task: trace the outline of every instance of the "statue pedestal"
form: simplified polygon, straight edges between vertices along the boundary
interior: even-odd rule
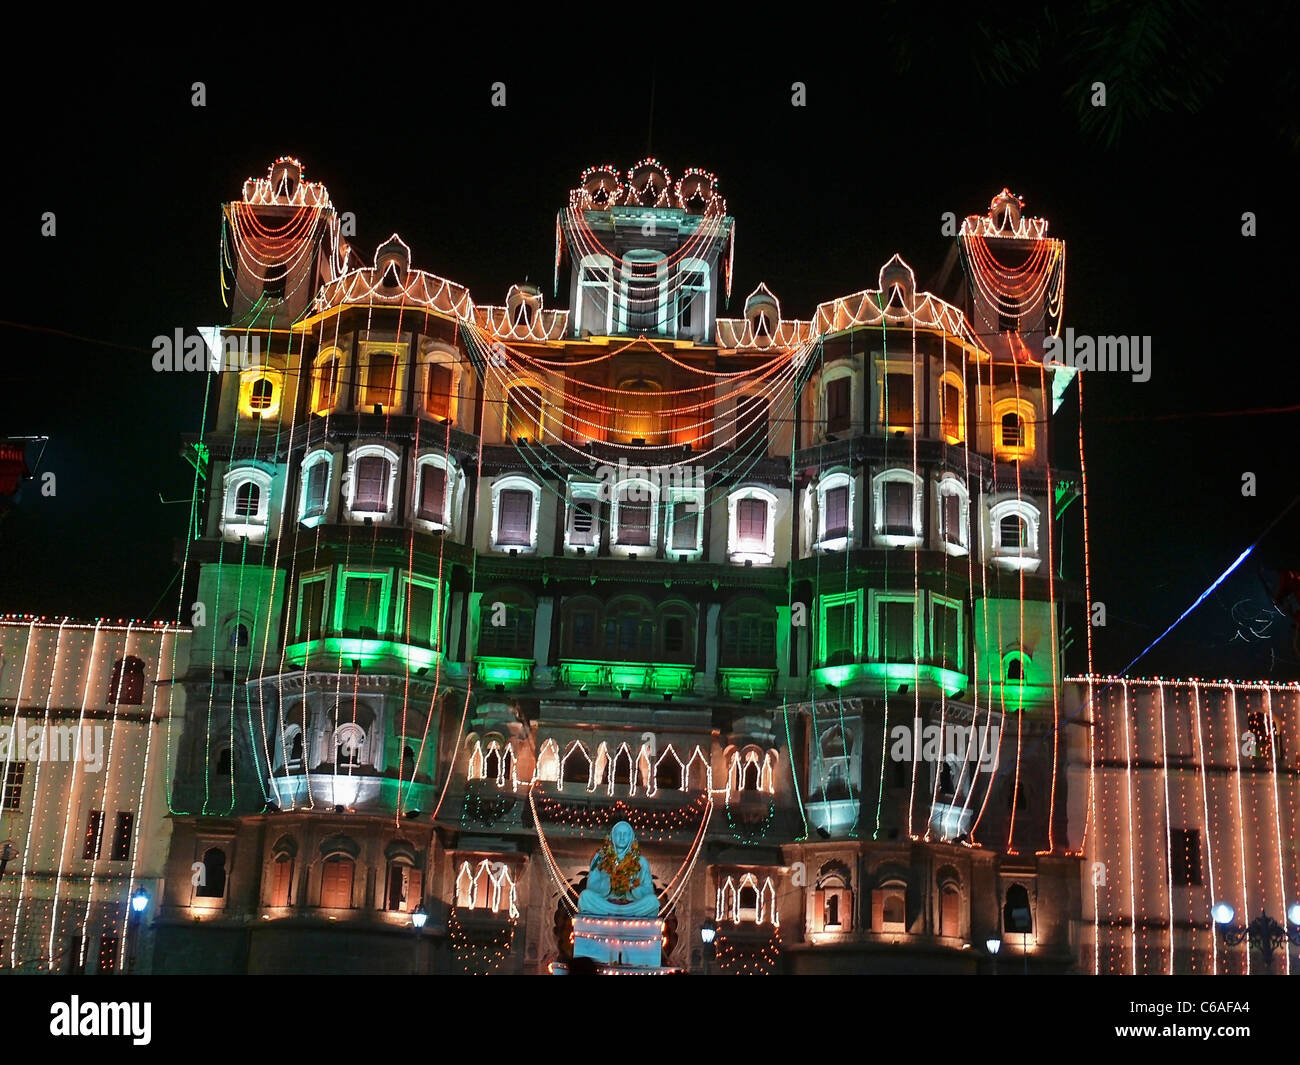
[[[627,918],[583,915],[579,914],[573,917],[574,942],[573,951],[574,958],[585,957],[600,963],[631,967],[646,967],[655,968],[661,966],[664,923],[660,918]]]

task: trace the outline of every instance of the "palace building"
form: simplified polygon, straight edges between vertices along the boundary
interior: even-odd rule
[[[918,289],[913,269],[897,254],[879,265],[872,287],[819,304],[809,319],[788,318],[766,284],[731,306],[733,222],[713,174],[691,169],[676,177],[657,160],[585,170],[557,217],[555,286],[511,285],[501,305],[480,304],[457,282],[421,268],[397,234],[365,256],[349,244],[327,190],[285,157],[224,208],[225,284],[232,320],[211,343],[261,354],[225,375],[201,435],[187,444],[208,489],[182,558],[207,624],[195,626],[183,686],[188,712],[173,767],[170,854],[155,927],[157,971],[543,972],[570,957],[573,904],[593,854],[616,820],[629,820],[653,869],[666,920],[664,966],[720,972],[975,971],[987,968],[990,935],[1025,969],[1066,972],[1078,966],[1079,857],[1069,850],[1059,654],[1063,585],[1054,513],[1074,484],[1048,462],[1050,416],[1072,371],[1042,365],[1042,340],[1061,325],[1065,247],[1006,190],[962,224],[956,247],[966,272],[948,299]],[[715,957],[704,957],[699,928],[716,924]]]

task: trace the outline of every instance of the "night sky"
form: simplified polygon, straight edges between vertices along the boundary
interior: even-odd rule
[[[27,102],[8,127],[6,272],[1,306],[0,435],[49,435],[39,472],[57,475],[53,498],[31,481],[0,528],[0,611],[172,619],[178,606],[173,542],[185,532],[191,471],[179,454],[180,437],[199,428],[206,377],[152,371],[151,338],[227,320],[217,282],[221,206],[281,154],[295,154],[341,210],[355,211],[362,255],[396,229],[411,246],[414,265],[467,284],[478,303],[502,303],[508,285],[529,278],[550,294],[555,216],[584,166],[610,161],[623,170],[651,150],[676,177],[689,165],[713,169],[738,228],[732,315],[759,280],[773,288],[787,316],[808,318],[818,302],[875,285],[880,265],[898,250],[925,286],[937,276],[951,241],[940,232],[943,212],[980,213],[1006,184],[1068,244],[1065,323],[1080,333],[1152,336],[1152,378],[1092,373],[1084,382],[1093,594],[1109,611],[1095,648],[1098,671],[1118,671],[1150,643],[1297,497],[1296,413],[1260,413],[1296,402],[1292,320],[1296,303],[1296,79],[1285,51],[1291,28],[1254,26],[1236,5],[1231,38],[1209,23],[1178,23],[1187,4],[1152,4],[1177,16],[1142,67],[1108,57],[1108,107],[1120,108],[1120,129],[1087,129],[1078,103],[1100,54],[1086,31],[1044,38],[1029,60],[988,26],[906,18],[896,7],[852,50],[821,34],[782,30],[766,45],[691,45],[683,28],[675,61],[655,36],[657,59],[570,46],[386,52],[384,60],[281,73],[195,52],[189,65],[51,59],[47,89],[35,94],[27,74],[5,73],[7,99]],[[1277,523],[1233,577],[1134,669],[1136,675],[1300,677],[1290,620],[1268,609],[1277,567],[1300,567],[1300,505]],[[1078,469],[1074,388],[1052,426],[1054,466]],[[1066,518],[1067,575],[1082,575],[1078,502]],[[1011,60],[993,75],[969,55],[981,40]],[[492,82],[506,82],[507,107],[490,107]],[[807,107],[790,106],[793,81],[807,83]],[[57,236],[41,237],[41,212],[56,212]],[[206,83],[207,107],[191,107],[192,82]],[[1242,237],[1242,212],[1256,213],[1258,236]],[[1242,498],[1242,473],[1257,474],[1258,495]]]

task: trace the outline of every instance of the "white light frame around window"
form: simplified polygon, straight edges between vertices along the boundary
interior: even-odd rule
[[[775,551],[775,526],[777,498],[771,491],[755,486],[747,486],[731,492],[727,498],[728,520],[728,560],[734,563],[773,564]],[[738,503],[748,499],[757,499],[765,503],[767,512],[763,545],[742,545],[739,540],[738,525]]]
[[[631,555],[653,557],[656,552],[658,542],[660,489],[652,480],[641,478],[627,478],[613,485],[610,506],[610,523],[611,529],[610,554],[625,557]],[[621,496],[631,487],[641,492],[648,493],[650,524],[648,544],[626,544],[620,542],[621,527],[620,518]]]
[[[936,505],[934,519],[935,541],[940,548],[951,556],[964,556],[969,554],[970,516],[970,501],[969,490],[959,477],[951,474],[944,474],[937,480],[935,493]],[[956,495],[960,502],[959,508],[960,526],[960,543],[953,543],[945,538],[943,522],[944,499],[950,495]]]
[[[665,529],[664,540],[666,557],[673,561],[698,561],[704,555],[703,536],[705,509],[705,492],[702,487],[690,488],[670,485],[666,493],[664,525]],[[676,503],[694,503],[696,508],[695,547],[685,551],[672,548]]]
[[[1039,568],[1041,560],[1039,555],[1041,514],[1037,507],[1022,499],[1007,499],[993,504],[988,510],[989,518],[987,532],[991,561],[1000,567],[1032,573]],[[1003,547],[1001,543],[1001,522],[1004,518],[1015,515],[1025,523],[1027,543],[1022,547]]]
[[[537,549],[541,493],[541,487],[530,478],[520,475],[510,475],[496,480],[491,487],[491,516],[490,542],[492,550],[507,554],[512,551],[522,554],[533,554]],[[533,500],[532,520],[530,526],[530,542],[528,546],[499,543],[499,504],[501,493],[508,490],[524,490],[532,494]]]
[[[1033,404],[1029,399],[1013,396],[1000,398],[994,402],[992,424],[994,451],[999,461],[1016,461],[1034,458],[1036,444],[1036,412]],[[1018,414],[1021,423],[1022,443],[1018,445],[1005,445],[1002,440],[1002,418],[1011,413]]]
[[[223,479],[222,515],[220,525],[223,538],[237,540],[245,537],[252,541],[260,541],[266,538],[269,523],[272,474],[257,467],[239,466],[227,471]],[[238,488],[247,483],[253,483],[259,490],[257,510],[252,517],[244,517],[235,515]]]
[[[451,530],[455,524],[453,516],[459,515],[464,478],[455,463],[440,453],[429,452],[417,457],[410,500],[411,524],[417,528],[430,532]],[[432,520],[419,517],[419,503],[423,470],[427,466],[432,466],[443,470],[445,475],[443,511],[441,520]]]
[[[613,331],[614,301],[613,293],[614,269],[612,257],[604,255],[588,255],[583,257],[578,267],[574,322],[574,335],[580,335],[583,328],[594,335],[610,335]],[[592,323],[587,320],[587,298],[593,299],[593,313],[599,313],[597,292],[604,291],[604,307],[602,328],[593,328]],[[585,271],[591,267],[602,268],[607,271],[607,280],[603,282],[589,282],[584,280]]]
[[[563,541],[566,554],[576,556],[580,553],[593,556],[599,552],[603,539],[604,528],[599,509],[602,495],[602,486],[597,482],[569,481],[567,488],[567,496],[565,503]],[[593,544],[577,544],[573,542],[573,520],[576,502],[593,502]]]
[[[623,254],[620,276],[620,294],[618,312],[618,326],[620,332],[629,332],[629,322],[632,309],[631,281],[633,273],[633,265],[654,265],[656,269],[656,295],[655,334],[667,335],[667,314],[668,310],[667,287],[667,259],[663,254],[652,249],[635,249]],[[642,297],[637,297],[636,314],[643,315],[649,313]]]
[[[306,454],[300,466],[298,509],[297,507],[298,520],[304,527],[312,528],[328,520],[334,484],[334,453],[326,449],[319,449]],[[323,508],[320,514],[307,516],[307,498],[310,470],[322,461],[327,465],[327,478]]]
[[[844,550],[854,545],[855,523],[856,488],[854,476],[842,471],[827,473],[817,484],[817,511],[816,522],[817,530],[816,549],[823,552]],[[826,493],[843,485],[848,487],[847,519],[848,525],[847,535],[830,539],[826,538]]]
[[[894,468],[878,472],[872,479],[873,523],[872,542],[877,546],[919,547],[922,543],[922,516],[923,480],[909,469]],[[891,534],[885,532],[885,486],[889,483],[904,483],[911,487],[912,534]]]
[[[344,481],[346,498],[345,509],[348,520],[359,523],[369,518],[376,524],[394,524],[397,519],[397,486],[400,458],[395,450],[385,445],[372,443],[357,446],[348,454]],[[356,491],[356,469],[358,461],[365,457],[381,457],[389,462],[389,482],[387,491],[388,507],[385,511],[358,510],[353,504]]]

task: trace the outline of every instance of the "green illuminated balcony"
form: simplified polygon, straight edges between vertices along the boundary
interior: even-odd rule
[[[349,637],[327,637],[289,644],[285,650],[286,658],[295,665],[350,672],[353,662],[358,662],[363,670],[378,671],[416,672],[433,669],[441,657],[440,653],[429,648],[385,639]]]
[[[720,667],[717,672],[719,692],[726,697],[738,699],[767,697],[774,690],[777,673],[775,668],[729,667]]]
[[[685,664],[611,662],[569,660],[560,662],[558,669],[560,687],[576,689],[593,688],[620,691],[651,692],[661,694],[684,694],[694,689],[694,666]]]
[[[823,667],[813,670],[813,680],[817,692],[828,686],[838,689],[873,688],[895,689],[904,685],[918,685],[922,691],[931,688],[951,698],[970,687],[969,677],[962,672],[938,666],[904,662],[872,663],[848,663]]]
[[[475,659],[478,680],[484,684],[495,688],[517,689],[529,686],[534,660],[529,659],[499,656],[479,656]]]

